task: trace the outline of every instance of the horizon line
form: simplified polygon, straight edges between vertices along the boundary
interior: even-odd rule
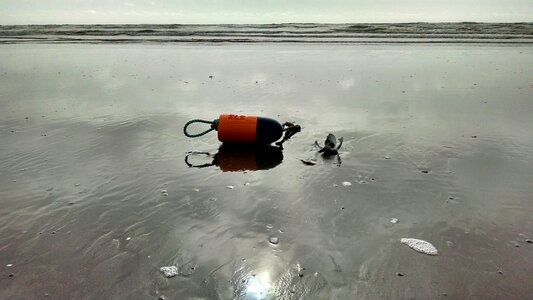
[[[444,23],[453,24],[463,24],[467,23],[474,24],[532,24],[533,21],[514,21],[502,22],[458,21],[437,21],[433,22],[423,21],[407,21],[403,22],[288,22],[256,23],[39,23],[17,24],[0,24],[0,26],[38,26],[63,25],[79,25],[83,26],[96,25],[279,25],[302,24],[334,25],[353,24],[446,24]]]

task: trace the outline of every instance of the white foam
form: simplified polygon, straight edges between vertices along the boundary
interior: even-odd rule
[[[178,275],[178,267],[176,266],[164,266],[160,268],[160,272],[161,272],[168,278],[174,277],[174,276]]]
[[[426,241],[417,239],[409,238],[401,238],[401,243],[405,244],[415,251],[429,255],[436,255],[438,254],[438,250],[430,243]]]

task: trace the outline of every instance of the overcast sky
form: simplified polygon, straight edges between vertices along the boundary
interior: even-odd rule
[[[435,22],[450,21],[505,22],[533,22],[533,0],[354,0],[173,0],[53,0],[0,0],[0,24],[56,24],[71,23],[75,24],[112,23],[263,23],[308,22],[341,23],[350,22],[398,22],[421,21]]]

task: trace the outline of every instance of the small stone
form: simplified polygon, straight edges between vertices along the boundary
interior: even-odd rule
[[[503,274],[503,271],[500,270],[496,271],[500,274]]]
[[[15,275],[12,273],[11,273],[7,276],[12,277]]]
[[[342,182],[342,185],[346,187],[348,186],[352,186],[352,183],[347,181],[343,181],[345,182]]]
[[[427,174],[429,173],[429,170],[421,170],[422,173]]]
[[[76,186],[74,187],[79,187],[81,185],[78,183],[74,185]]]
[[[270,237],[269,236],[269,241],[270,243],[275,245],[279,243],[279,238],[274,236]]]
[[[477,135],[472,135],[471,138],[477,138]]]
[[[389,156],[384,156],[385,159],[391,159],[391,157]]]
[[[524,240],[527,242],[525,243],[533,243],[533,240],[529,239]]]
[[[131,240],[131,237],[128,237],[124,240],[128,241]]]
[[[209,78],[212,79],[213,77],[213,75],[209,75]]]
[[[196,188],[192,190],[195,192],[199,192],[200,190]]]
[[[301,271],[298,275],[300,278],[304,276],[304,275]]]
[[[52,234],[56,234],[56,232],[54,231],[52,231]]]
[[[170,278],[175,276],[178,275],[178,267],[176,266],[164,266],[160,268],[160,272],[164,274],[167,278]]]
[[[12,267],[14,265],[12,264],[7,264],[6,267]]]
[[[28,120],[30,118],[26,116],[25,119]]]
[[[45,292],[44,297],[48,297],[49,295],[50,294],[46,293]]]
[[[400,221],[396,218],[391,218],[390,221],[391,223],[395,224],[399,222]]]
[[[158,297],[158,300],[166,300],[165,296],[162,295]]]
[[[401,272],[397,272],[397,276],[403,277],[405,275]]]
[[[226,186],[227,189],[234,189],[234,186],[230,185]]]

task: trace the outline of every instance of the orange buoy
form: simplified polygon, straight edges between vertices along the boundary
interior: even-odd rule
[[[270,144],[280,139],[283,134],[283,126],[277,121],[269,118],[231,114],[221,114],[218,119],[213,121],[195,120],[189,121],[184,128],[184,134],[189,137],[197,137],[205,134],[213,130],[218,130],[218,140],[224,143],[247,143]],[[211,128],[199,134],[189,134],[186,129],[191,124],[197,122],[211,124]]]

